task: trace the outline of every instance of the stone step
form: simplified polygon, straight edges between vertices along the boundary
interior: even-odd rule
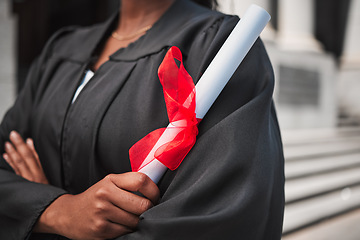
[[[340,135],[332,137],[329,136],[329,137],[322,136],[320,137],[316,135],[316,133],[313,134],[313,136],[309,136],[306,140],[306,138],[302,139],[294,139],[290,140],[290,139],[287,140],[283,139],[284,143],[283,141],[284,146],[288,146],[290,147],[296,145],[320,143],[333,142],[338,142],[345,141],[349,139],[358,140],[360,136],[360,132],[355,131],[355,133],[353,133],[350,135]]]
[[[317,143],[315,142],[332,141],[352,137],[360,137],[360,127],[342,127],[344,128],[324,129],[310,129],[288,130],[282,130],[282,136],[283,142],[285,146],[312,142]]]
[[[291,180],[285,182],[285,198],[287,204],[294,202],[299,201],[333,191],[355,185],[360,184],[360,166],[352,168],[345,169],[334,172],[330,172],[322,174],[318,174],[313,176]]]
[[[322,158],[311,158],[300,161],[287,161],[285,165],[285,175],[287,180],[289,180],[311,176],[324,173],[337,171],[341,170],[360,166],[360,152],[356,152],[358,153],[353,153],[341,155],[329,156]]]
[[[286,235],[282,237],[282,240],[344,240],[360,240],[360,230],[359,226],[360,220],[360,208],[359,208],[343,215],[331,218],[323,221],[310,227],[291,234]]]
[[[284,146],[284,152],[285,160],[288,161],[302,160],[312,158],[318,158],[330,156],[341,155],[360,152],[360,137],[355,137],[357,138],[351,137],[353,138],[347,138],[340,141],[333,141],[314,143],[300,144],[289,146]]]
[[[352,187],[349,187],[313,198],[290,204],[286,204],[285,209],[284,219],[283,234],[285,235],[310,226],[328,218],[340,215],[355,209],[360,208],[360,185]]]
[[[285,174],[286,178],[285,189],[285,196],[286,200],[283,232],[285,236],[292,236],[302,229],[310,227],[324,220],[335,216],[339,216],[354,209],[360,208],[360,127],[351,128],[329,129],[325,130],[287,131],[283,134],[285,162]]]

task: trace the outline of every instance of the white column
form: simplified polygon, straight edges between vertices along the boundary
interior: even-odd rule
[[[346,29],[345,38],[340,70],[338,76],[338,99],[341,113],[347,116],[345,122],[360,124],[360,50],[360,0],[352,0],[350,3],[349,12]]]
[[[342,59],[342,68],[351,68],[360,69],[360,0],[352,0],[350,3],[349,13],[347,27],[345,37],[345,41]]]
[[[314,0],[279,0],[278,5],[278,23],[279,31],[278,35],[279,39],[278,40],[279,46],[285,49],[290,50],[313,51],[318,52],[322,50],[321,45],[314,37],[314,17],[315,13],[314,4],[315,4]]]
[[[6,111],[13,103],[15,96],[15,37],[16,21],[12,18],[10,8],[10,0],[0,0],[0,121],[2,120],[3,116]]]

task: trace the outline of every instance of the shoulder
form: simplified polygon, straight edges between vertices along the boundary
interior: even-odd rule
[[[234,15],[231,15],[225,14],[221,12],[204,7],[190,0],[177,0],[176,2],[169,11],[173,15],[178,15],[178,14],[182,16],[190,22],[193,22],[197,20],[206,20],[208,21],[212,19],[214,20],[227,18],[231,18],[238,19],[238,17]]]
[[[229,15],[213,10],[208,9],[188,0],[178,0],[176,4],[174,4],[173,8],[169,10],[169,14],[163,17],[167,20],[166,22],[174,24],[180,26],[176,29],[179,34],[186,35],[190,35],[191,33],[195,37],[202,33],[212,32],[216,32],[220,30],[225,33],[226,32],[230,32],[239,20],[239,17],[234,15]]]
[[[216,11],[208,9],[188,0],[178,0],[166,14],[164,15],[162,20],[157,23],[162,27],[156,28],[157,36],[162,36],[164,43],[163,45],[172,46],[178,46],[185,56],[186,55],[193,53],[197,54],[198,51],[209,50],[210,45],[214,44],[221,46],[239,20],[239,16],[229,15]]]
[[[57,31],[48,41],[44,50],[47,57],[53,57],[67,59],[82,62],[87,60],[91,55],[96,46],[98,45],[102,38],[105,32],[115,16],[105,22],[86,27],[80,26],[73,26],[65,27]]]

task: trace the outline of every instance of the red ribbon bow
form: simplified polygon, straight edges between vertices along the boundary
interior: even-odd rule
[[[183,66],[181,51],[176,47],[171,47],[168,51],[158,70],[158,75],[163,88],[164,96],[169,120],[170,124],[167,128],[177,128],[176,135],[172,140],[162,145],[155,151],[153,156],[145,162],[144,161],[162,135],[166,128],[158,129],[150,133],[140,140],[130,148],[129,153],[132,169],[134,171],[138,171],[155,159],[159,161],[171,170],[175,170],[180,164],[195,143],[198,132],[197,125],[199,121],[196,119],[195,108],[195,86],[192,79]],[[175,59],[180,62],[180,67],[176,64]]]

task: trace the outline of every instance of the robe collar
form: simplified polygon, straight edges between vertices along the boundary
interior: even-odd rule
[[[159,52],[163,49],[178,45],[177,39],[182,36],[187,25],[191,25],[194,16],[200,16],[204,13],[214,12],[198,5],[189,0],[176,0],[147,33],[134,42],[130,44],[125,48],[120,49],[110,56],[110,60],[115,61],[135,61],[140,58]],[[68,42],[77,42],[78,49],[75,53],[71,47],[70,47],[60,55],[67,54],[63,57],[69,58],[76,61],[85,62],[92,58],[93,58],[95,51],[110,35],[116,25],[118,17],[118,13],[116,13],[105,22],[89,28],[86,28],[76,32]]]
[[[189,0],[176,0],[169,8],[152,27],[147,33],[142,36],[136,41],[130,44],[125,48],[121,48],[110,57],[111,60],[129,61],[136,60],[140,58],[160,51],[172,45],[171,37],[176,34],[187,19],[184,20],[183,11],[188,11],[187,9],[189,4]]]

